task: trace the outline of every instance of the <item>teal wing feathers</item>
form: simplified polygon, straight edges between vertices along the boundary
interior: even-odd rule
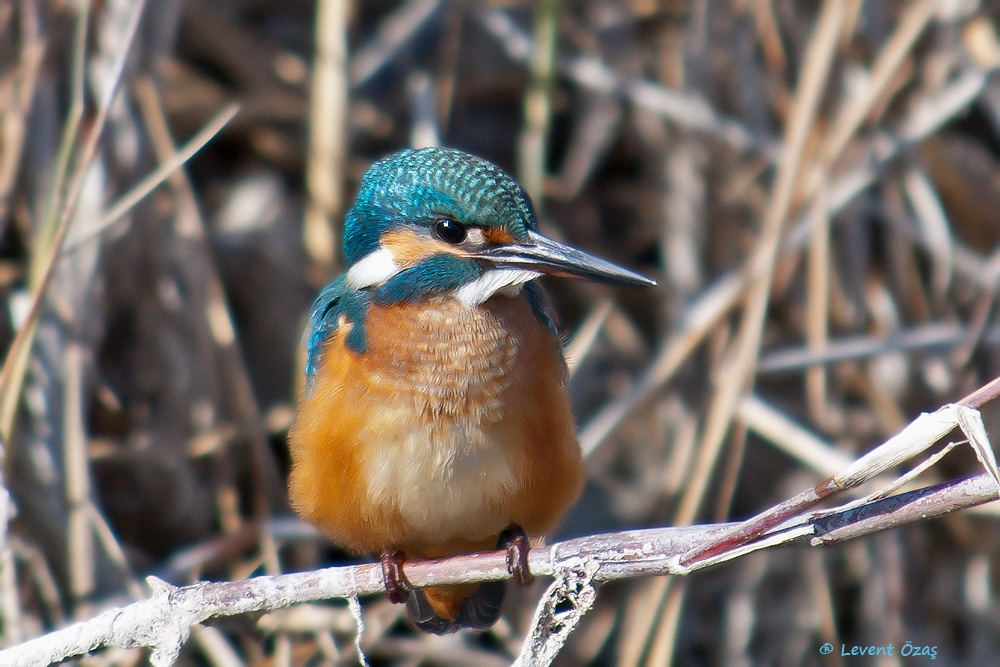
[[[558,329],[558,322],[553,308],[546,292],[536,282],[532,281],[525,284],[523,288],[523,292],[531,307],[533,312],[538,319],[543,324],[559,339],[560,333]]]
[[[546,292],[534,280],[525,284],[522,292],[529,304],[535,316],[552,334],[561,356],[565,341],[559,331],[556,315]],[[564,382],[568,381],[568,368],[565,363],[565,357],[562,357],[563,361],[562,368]]]
[[[346,340],[347,346],[360,353],[365,351],[364,314],[368,307],[370,298],[367,292],[351,289],[346,284],[346,276],[341,276],[323,289],[314,302],[310,310],[306,334],[307,359],[306,368],[306,390],[309,391],[320,363],[325,342],[345,322],[351,323],[353,327]]]

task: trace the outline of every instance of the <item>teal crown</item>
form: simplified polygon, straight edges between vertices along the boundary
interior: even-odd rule
[[[417,150],[403,150],[375,163],[363,176],[354,206],[346,216],[343,247],[345,259],[351,265],[378,248],[380,239],[385,232],[404,225],[430,225],[435,219],[446,217],[467,225],[488,228],[502,225],[517,241],[525,241],[528,230],[537,231],[538,227],[535,211],[527,194],[510,176],[494,165],[482,159],[457,150],[440,148],[425,148]]]

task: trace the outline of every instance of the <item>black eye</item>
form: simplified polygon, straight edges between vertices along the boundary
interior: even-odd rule
[[[441,219],[436,222],[433,228],[435,233],[438,238],[447,243],[455,245],[462,243],[466,238],[467,234],[466,227],[460,223],[450,219]]]

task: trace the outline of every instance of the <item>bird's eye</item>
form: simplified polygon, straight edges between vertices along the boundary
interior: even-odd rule
[[[462,243],[467,238],[467,231],[465,226],[455,220],[447,219],[440,219],[434,225],[434,231],[437,237],[448,244],[456,245]]]

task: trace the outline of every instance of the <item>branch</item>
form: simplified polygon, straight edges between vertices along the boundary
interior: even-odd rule
[[[812,546],[830,544],[998,499],[997,485],[988,473],[855,506],[805,515],[748,544],[741,545],[694,567],[679,565],[680,557],[714,541],[739,525],[735,523],[626,531],[578,538],[530,550],[529,568],[533,575],[555,577],[536,615],[520,664],[546,664],[545,655],[553,655],[594,599],[592,583],[653,575],[682,574],[767,547],[810,538]],[[300,603],[377,594],[385,592],[380,564],[372,563],[229,582],[206,582],[179,588],[151,576],[147,580],[154,594],[148,599],[107,611],[90,619],[0,652],[0,664],[21,667],[49,664],[105,647],[152,649],[151,663],[158,667],[172,664],[194,626],[212,618],[275,610]],[[432,560],[408,561],[404,566],[405,576],[414,586],[421,587],[503,580],[509,578],[505,551],[493,551]]]
[[[1000,378],[996,378],[955,404],[947,405],[932,413],[921,414],[897,434],[822,483],[791,498],[741,523],[735,528],[681,556],[677,564],[683,568],[700,568],[714,563],[744,545],[748,545],[796,517],[807,516],[806,512],[821,501],[858,486],[925,451],[956,428],[961,430],[992,482],[994,492],[1000,490],[1000,473],[978,408],[1000,394]],[[936,462],[937,457],[931,457],[926,463],[868,500],[878,500],[890,494],[921,471]]]
[[[151,647],[153,665],[171,665],[193,626],[210,618],[273,610],[299,603],[376,594],[385,592],[380,563],[372,563],[229,582],[206,582],[179,588],[153,577],[147,579],[153,591],[152,598],[110,610],[88,620],[0,652],[0,664],[27,667],[47,664],[104,647]],[[582,538],[530,550],[529,567],[534,575],[553,575],[581,556],[601,563],[600,580],[663,573],[670,556],[684,551],[720,531],[718,526],[636,531]],[[499,551],[434,560],[406,562],[404,569],[407,579],[417,587],[509,579],[505,552]]]

